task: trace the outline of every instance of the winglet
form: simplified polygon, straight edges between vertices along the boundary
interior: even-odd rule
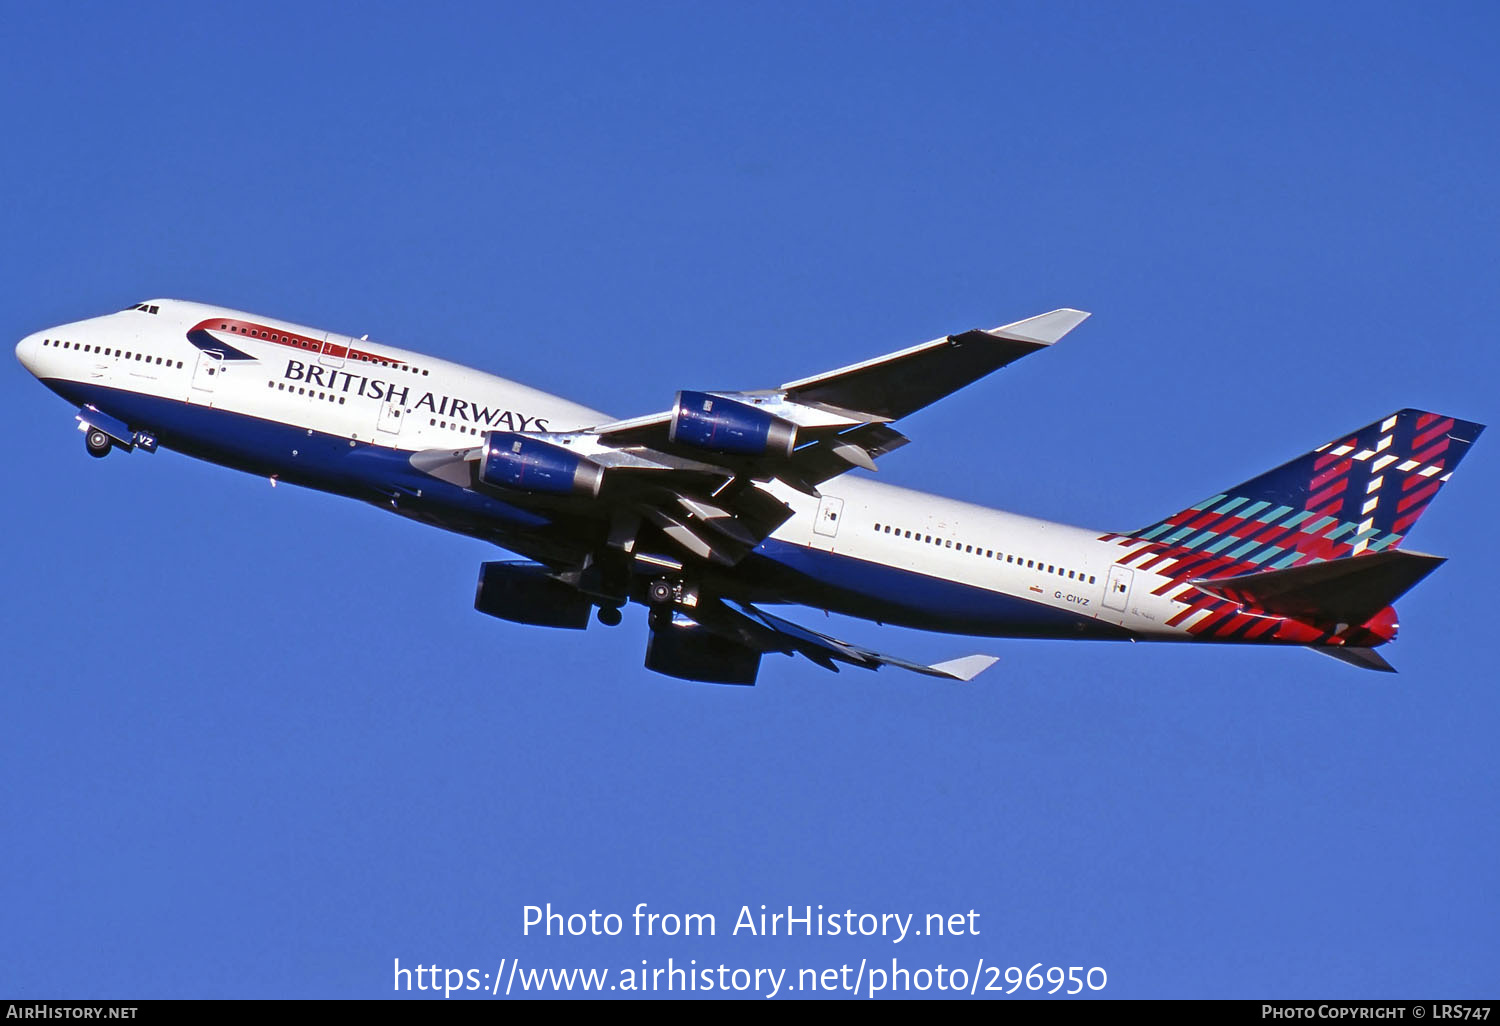
[[[997,657],[981,654],[976,654],[931,665],[929,669],[939,675],[965,682],[970,681],[998,661]]]
[[[985,333],[993,336],[1045,345],[1050,345],[1058,341],[1089,317],[1090,313],[1068,308],[1062,308],[993,329]]]

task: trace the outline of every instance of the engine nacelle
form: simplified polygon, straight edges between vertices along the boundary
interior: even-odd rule
[[[498,618],[530,625],[584,630],[588,626],[593,604],[576,589],[549,576],[546,567],[538,563],[501,561],[482,563],[475,598],[476,610]]]
[[[703,392],[681,391],[677,395],[669,431],[669,439],[673,442],[719,452],[749,456],[773,455],[786,458],[790,456],[796,444],[797,427],[791,422],[748,405]]]
[[[495,487],[553,494],[598,497],[605,473],[601,466],[565,447],[513,432],[490,432],[485,435],[484,451],[479,465],[478,478],[482,483]]]
[[[756,682],[761,656],[759,651],[719,637],[696,625],[669,624],[660,628],[653,628],[649,636],[645,660],[646,668],[661,674],[692,681],[723,684],[752,685]]]

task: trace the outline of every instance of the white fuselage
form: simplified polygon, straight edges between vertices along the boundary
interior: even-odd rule
[[[372,499],[380,488],[358,491],[328,461],[330,440],[347,440],[348,449],[401,453],[478,446],[485,431],[570,431],[608,423],[608,415],[502,378],[422,354],[272,318],[185,301],[156,300],[135,309],[48,329],[22,340],[17,353],[27,369],[78,406],[90,406],[160,436],[163,444],[221,463],[307,485]],[[1073,637],[1184,638],[1192,621],[1166,626],[1188,603],[1171,598],[1170,579],[1117,564],[1130,550],[1099,532],[1021,516],[847,475],[825,482],[819,499],[774,482],[769,487],[796,512],[757,551],[830,587],[803,591],[797,600],[891,622],[973,634]],[[179,426],[175,432],[152,420],[156,409]]]

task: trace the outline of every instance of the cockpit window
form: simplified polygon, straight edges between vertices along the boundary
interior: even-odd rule
[[[140,303],[128,308],[124,312],[129,312],[134,311],[145,312],[151,314],[157,314],[159,311],[159,305],[149,305],[145,303]]]

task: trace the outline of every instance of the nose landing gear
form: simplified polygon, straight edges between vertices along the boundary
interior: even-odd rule
[[[85,433],[85,443],[88,453],[95,458],[101,458],[109,454],[113,446],[113,442],[109,435],[96,428],[89,428]]]

